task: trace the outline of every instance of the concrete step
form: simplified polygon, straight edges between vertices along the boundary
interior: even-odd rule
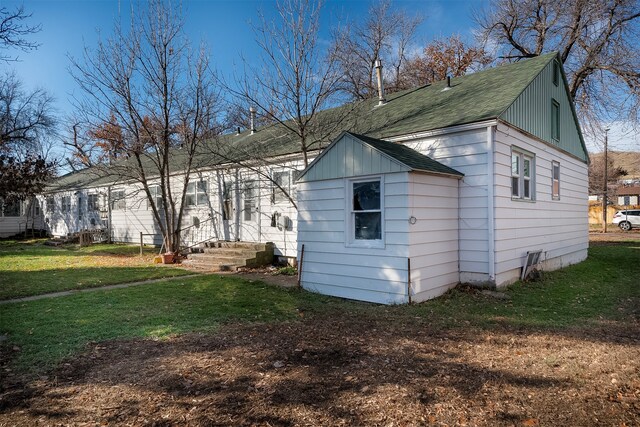
[[[189,254],[185,264],[200,269],[207,269],[213,271],[225,271],[234,270],[241,266],[256,267],[272,264],[274,254],[273,252],[274,248],[273,243],[235,242],[217,242],[209,242],[194,250]]]
[[[238,268],[242,267],[241,265],[227,264],[216,265],[212,265],[208,263],[203,263],[195,262],[192,260],[184,260],[182,263],[183,266],[191,270],[198,271],[207,271],[211,272],[224,271],[237,271]]]
[[[239,249],[243,249],[261,251],[269,250],[269,247],[273,248],[273,243],[269,242],[264,243],[250,242],[242,242],[240,241],[236,242],[218,241],[213,242],[209,242],[205,243],[205,248],[218,248]]]

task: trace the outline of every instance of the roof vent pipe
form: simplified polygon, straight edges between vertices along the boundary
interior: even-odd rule
[[[241,130],[240,127],[237,127],[236,131],[236,135],[240,135],[241,134]]]
[[[376,72],[378,87],[378,98],[379,100],[378,105],[382,105],[386,103],[386,99],[385,98],[383,81],[382,70],[382,64],[380,59],[376,59],[375,64]]]
[[[451,86],[451,77],[449,76],[447,76],[447,87],[450,88]]]
[[[250,128],[251,134],[254,134],[256,131],[255,123],[256,115],[256,110],[254,107],[250,107],[249,111],[250,113]]]

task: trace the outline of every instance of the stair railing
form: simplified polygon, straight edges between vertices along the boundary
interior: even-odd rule
[[[199,220],[195,223],[179,230],[180,236],[180,252],[186,252],[195,247],[207,242],[218,238],[217,234],[216,234],[214,217],[209,217],[208,219],[201,221]]]

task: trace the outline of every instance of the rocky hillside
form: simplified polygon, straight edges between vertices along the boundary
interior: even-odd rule
[[[621,178],[624,179],[640,179],[640,152],[630,151],[609,151],[608,155],[613,161],[614,167],[620,167],[627,171],[628,175]],[[600,162],[603,155],[603,153],[591,153],[590,156],[591,162]]]

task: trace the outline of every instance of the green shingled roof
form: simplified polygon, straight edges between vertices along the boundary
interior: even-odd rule
[[[402,144],[390,142],[348,132],[346,133],[368,145],[397,160],[413,170],[443,174],[454,175],[462,177],[464,174],[424,155],[417,151]]]
[[[452,79],[449,89],[444,81],[388,95],[385,105],[378,106],[377,98],[345,105],[323,111],[317,115],[316,132],[311,135],[310,149],[320,150],[326,147],[344,131],[381,139],[499,118],[557,54],[551,53],[534,58],[501,66]],[[249,160],[253,158],[266,158],[299,153],[298,137],[278,123],[258,129],[256,133],[245,132],[239,135],[229,134],[203,144],[194,164],[196,168],[211,168],[220,165]],[[51,186],[51,190],[86,185],[101,185],[107,182],[131,179],[126,177],[118,176],[114,167],[85,170],[62,177]],[[172,156],[172,171],[180,172],[183,158],[179,149]]]

